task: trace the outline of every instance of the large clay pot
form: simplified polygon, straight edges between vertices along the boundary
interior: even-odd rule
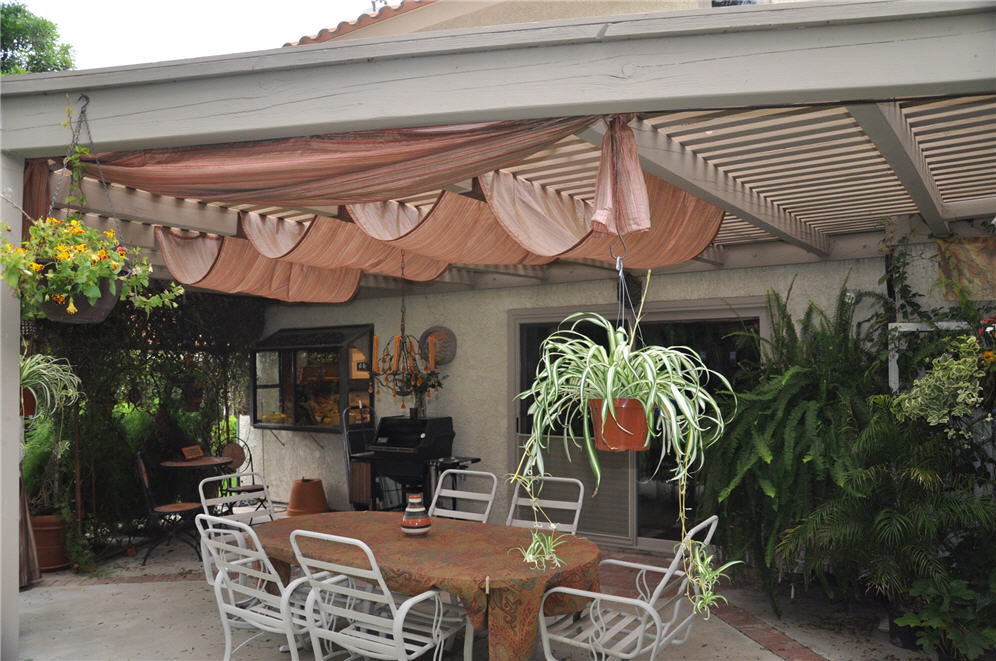
[[[615,419],[608,413],[603,429],[602,412],[603,399],[593,399],[589,401],[595,436],[595,446],[598,450],[618,452],[625,451],[642,451],[647,449],[645,443],[648,429],[645,412],[640,402],[634,399],[614,399]]]
[[[293,482],[286,514],[292,516],[325,512],[329,511],[322,480],[303,478]]]
[[[35,415],[37,406],[36,398],[31,390],[27,388],[21,388],[21,400],[20,415],[26,417]]]
[[[31,523],[35,539],[39,566],[40,571],[55,571],[69,566],[69,561],[66,550],[64,524],[61,515],[53,514],[49,515],[31,515]]]

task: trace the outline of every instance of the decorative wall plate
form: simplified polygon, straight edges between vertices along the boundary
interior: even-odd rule
[[[428,340],[430,336],[435,338],[436,351],[435,353],[437,366],[449,363],[454,359],[457,349],[457,341],[455,335],[450,329],[440,326],[434,326],[425,330],[421,335],[419,339],[419,349],[421,357],[425,360],[428,360],[429,353],[428,348]]]

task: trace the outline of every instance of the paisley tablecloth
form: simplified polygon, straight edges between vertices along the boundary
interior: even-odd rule
[[[598,590],[599,548],[586,538],[568,535],[558,549],[564,566],[540,571],[527,566],[516,548],[529,546],[531,533],[526,529],[433,517],[431,531],[424,537],[408,537],[401,532],[399,512],[364,511],[360,512],[335,512],[291,517],[261,524],[254,527],[266,552],[274,562],[294,564],[294,555],[288,537],[293,530],[301,529],[359,538],[370,546],[390,588],[401,593],[415,594],[434,587],[456,596],[465,608],[475,628],[489,630],[489,655],[492,660],[528,659],[533,652],[538,626],[538,613],[543,593],[548,587],[559,586]],[[301,545],[304,552],[317,558],[338,561],[349,560],[343,553],[353,553],[339,544]],[[584,604],[563,602],[552,604],[548,603],[548,614],[580,610]]]

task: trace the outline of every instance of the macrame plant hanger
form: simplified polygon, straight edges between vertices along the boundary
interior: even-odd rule
[[[107,199],[109,218],[117,218],[107,180],[104,175],[101,164],[96,155],[93,139],[87,116],[87,111],[90,100],[86,94],[82,94],[77,98],[81,105],[75,121],[70,120],[71,138],[63,164],[62,175],[51,197],[46,215],[50,216],[56,204],[56,200],[61,198],[64,185],[68,177],[70,182],[65,201],[67,209],[67,214],[72,212],[69,205],[74,204],[79,206],[81,216],[86,205],[86,200],[82,187],[83,176],[81,172],[72,170],[70,166],[77,159],[83,131],[85,130],[87,143],[86,152],[92,156],[97,167],[99,181]]]

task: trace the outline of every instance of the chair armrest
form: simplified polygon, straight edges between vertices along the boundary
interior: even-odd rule
[[[600,567],[607,565],[618,566],[627,568],[654,572],[664,574],[669,571],[667,568],[628,561],[609,558],[600,561],[599,566]]]

